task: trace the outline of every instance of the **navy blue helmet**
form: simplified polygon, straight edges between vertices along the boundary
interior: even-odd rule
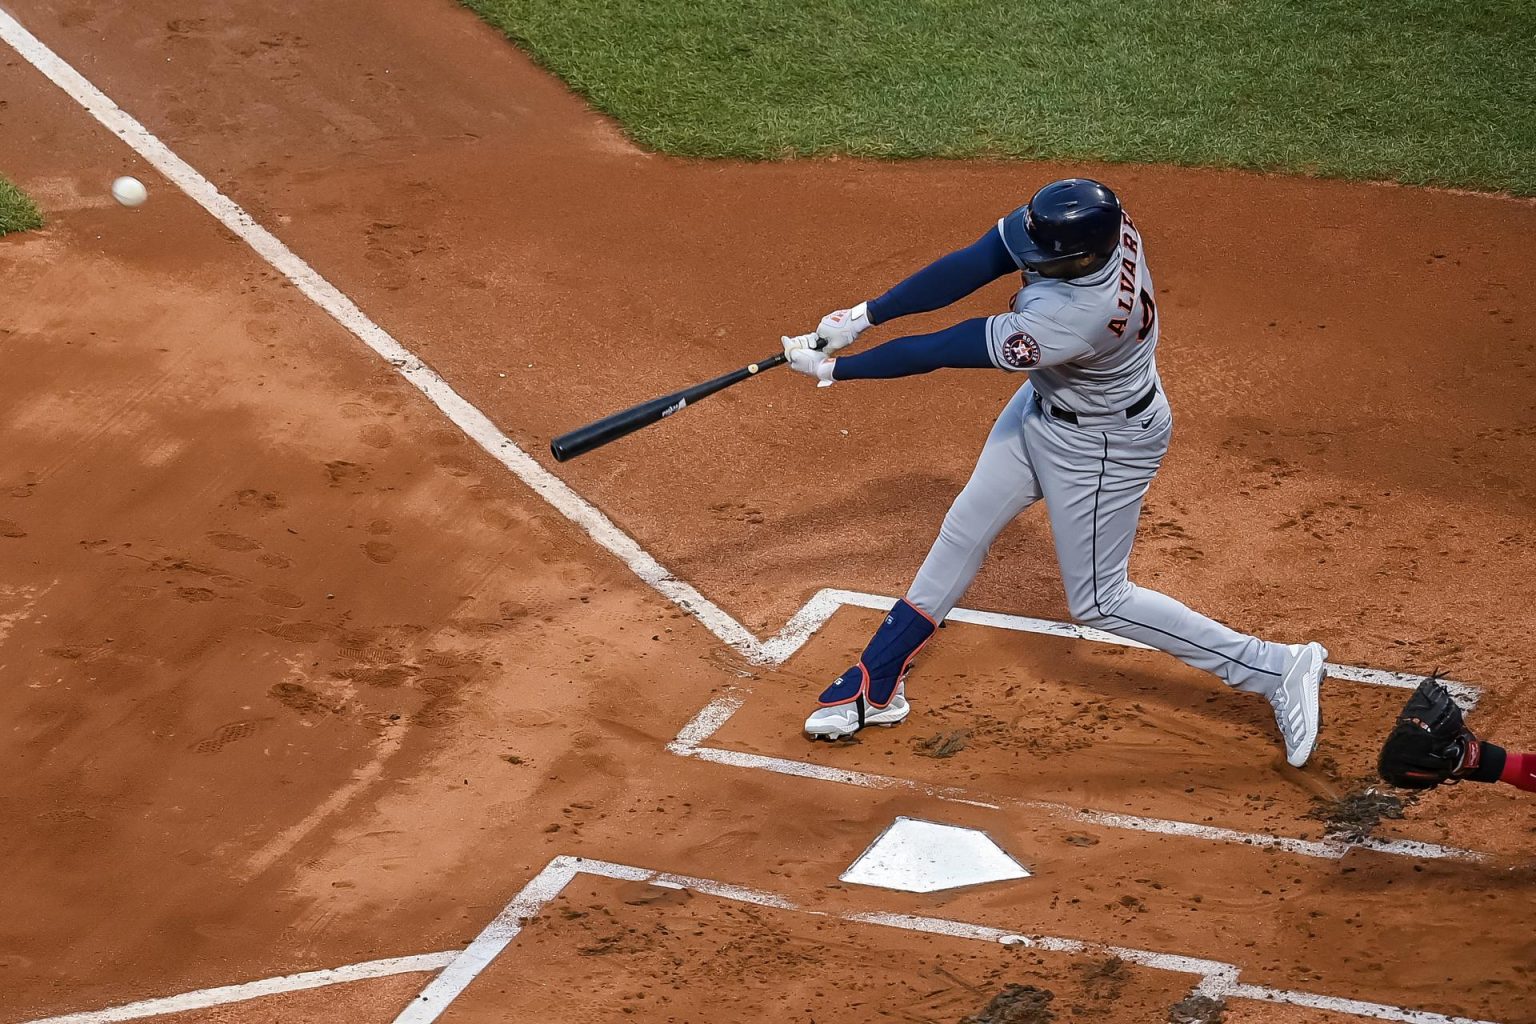
[[[1102,268],[1118,247],[1121,238],[1123,213],[1120,201],[1108,187],[1092,179],[1070,178],[1048,184],[1035,193],[1030,202],[1003,220],[1003,238],[1008,247],[1022,265],[1045,276],[1067,278],[1082,276]]]

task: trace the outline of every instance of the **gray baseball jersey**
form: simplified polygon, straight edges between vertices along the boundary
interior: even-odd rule
[[[1155,354],[1159,331],[1152,280],[1141,238],[1129,217],[1125,218],[1120,247],[1105,268],[1088,277],[1069,280],[1044,278],[1021,267],[1028,285],[1015,294],[1011,312],[990,317],[986,326],[992,362],[1002,370],[1029,371],[1036,392],[1049,403],[1080,414],[1099,415],[1125,409],[1144,395],[1157,381]],[[999,220],[997,230],[1008,245],[1007,221],[1019,212]]]

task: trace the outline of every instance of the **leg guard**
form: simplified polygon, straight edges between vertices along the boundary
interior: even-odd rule
[[[937,623],[925,613],[905,600],[901,600],[893,608],[868,644],[859,661],[826,689],[819,697],[821,707],[834,707],[862,700],[874,709],[883,709],[891,703],[913,659],[934,633]]]

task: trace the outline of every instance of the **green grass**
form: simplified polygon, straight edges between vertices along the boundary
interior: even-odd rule
[[[42,226],[42,218],[37,208],[30,198],[4,178],[0,176],[0,236],[14,232],[35,229]]]
[[[758,159],[833,152],[883,157],[996,156],[1174,163],[1288,171],[1536,194],[1536,0],[1100,0],[889,0],[462,0],[622,125],[643,146],[680,155]]]

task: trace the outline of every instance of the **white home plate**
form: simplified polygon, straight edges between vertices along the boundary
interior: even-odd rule
[[[840,881],[910,892],[930,892],[991,882],[1030,877],[1030,873],[982,831],[898,816],[853,863],[840,877]]]

